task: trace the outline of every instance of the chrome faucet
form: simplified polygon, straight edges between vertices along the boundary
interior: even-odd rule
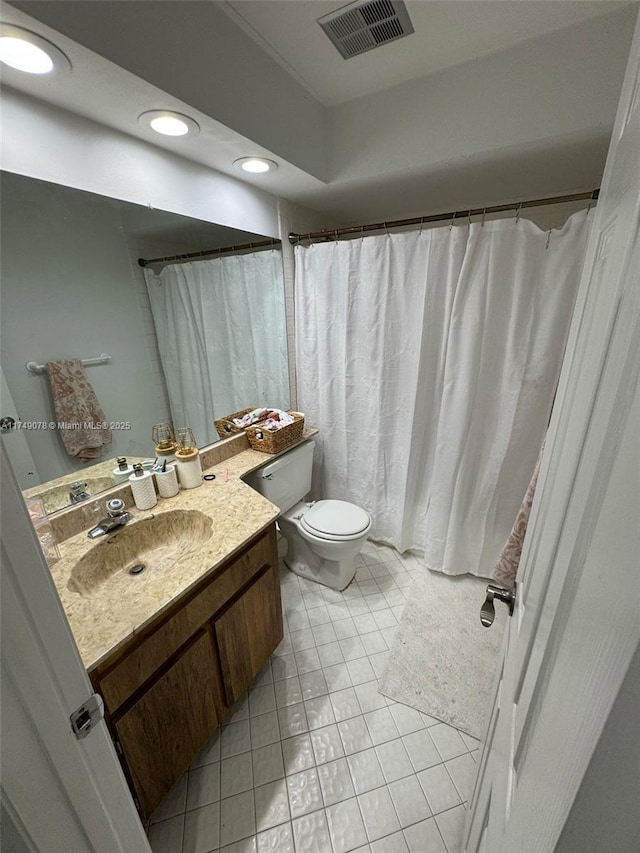
[[[126,504],[119,498],[115,498],[107,501],[106,508],[108,516],[88,531],[88,537],[94,539],[107,534],[113,530],[122,526],[132,519],[132,515],[124,509]]]
[[[78,503],[90,499],[90,494],[86,491],[87,483],[79,482],[75,482],[70,485],[69,499],[72,504]]]

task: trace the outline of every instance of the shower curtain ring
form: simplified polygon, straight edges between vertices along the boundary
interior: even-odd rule
[[[455,211],[452,215],[451,223],[450,224],[449,231],[451,231],[453,227],[455,219]]]
[[[551,235],[551,229],[549,229],[549,230],[547,233],[547,238],[546,242],[545,249],[546,251],[549,247]]]
[[[515,224],[517,225],[519,221],[521,211],[522,207],[522,201],[518,206],[515,219]]]

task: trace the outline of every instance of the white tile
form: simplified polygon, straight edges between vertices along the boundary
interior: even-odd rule
[[[470,754],[467,753],[445,762],[445,766],[454,783],[463,803],[469,800],[471,795],[471,790],[476,770],[476,765]]]
[[[462,845],[462,840],[466,813],[463,805],[457,807],[435,816],[436,822],[449,853],[459,853]]]
[[[211,739],[196,757],[192,763],[191,768],[199,767],[220,760],[220,740],[221,742],[220,730],[217,730]]]
[[[301,674],[307,672],[316,670],[321,668],[322,664],[317,649],[312,648],[295,653],[295,660],[298,672]]]
[[[284,777],[284,769],[281,744],[275,743],[252,751],[254,785],[259,786],[278,779]]]
[[[252,688],[249,693],[249,708],[250,716],[254,716],[274,711],[276,707],[274,689],[274,684],[268,684],[260,687]]]
[[[372,613],[368,612],[360,615],[354,616],[353,621],[360,635],[362,635],[379,630],[379,627]]]
[[[322,605],[308,611],[308,617],[310,626],[318,626],[332,621],[326,606]]]
[[[328,690],[331,693],[351,686],[352,683],[346,663],[339,663],[324,668],[323,671]]]
[[[354,622],[353,618],[349,617],[349,618],[339,620],[333,623],[336,634],[339,640],[357,636],[359,633]]]
[[[307,734],[303,734],[282,741],[282,747],[285,771],[285,775],[290,775],[313,767],[315,763],[315,758],[310,736]]]
[[[251,744],[253,749],[280,741],[280,734],[277,713],[274,711],[269,713],[250,718],[250,722]]]
[[[397,625],[397,620],[395,616],[389,608],[383,608],[374,613],[373,616],[377,626],[380,629],[393,627]]]
[[[292,613],[287,616],[287,621],[290,632],[293,632],[305,629],[310,627],[309,617],[307,611],[303,611]]]
[[[249,707],[248,694],[246,694],[240,698],[223,721],[222,725],[226,726],[240,722],[248,719],[249,715]]]
[[[360,684],[355,687],[355,691],[360,705],[364,713],[386,707],[387,705],[387,700],[378,690],[378,682],[374,680]]]
[[[177,847],[176,851],[181,849],[186,853],[207,853],[218,850],[220,835],[220,804],[216,803],[188,812],[185,817],[183,848]]]
[[[272,672],[274,681],[277,681],[297,675],[298,671],[294,654],[291,654],[280,657],[272,657]]]
[[[304,704],[309,728],[311,730],[324,727],[336,722],[331,702],[328,695],[325,695],[305,702]]]
[[[332,693],[329,696],[333,708],[336,721],[340,721],[360,715],[362,712],[354,690],[353,688],[346,688],[346,689]]]
[[[364,717],[371,736],[372,742],[376,745],[399,738],[399,733],[389,709],[387,707],[366,713]]]
[[[376,752],[386,780],[390,783],[413,773],[413,768],[406,750],[400,738],[380,745],[376,747]]]
[[[249,721],[248,719],[222,728],[220,741],[221,747],[221,756],[224,758],[250,750],[251,746]]]
[[[285,780],[281,779],[255,788],[256,827],[258,832],[265,830],[290,820],[290,816],[287,788]]]
[[[182,850],[183,836],[184,815],[180,815],[150,826],[149,841],[154,853],[175,853]]]
[[[296,652],[311,648],[313,648],[316,644],[311,628],[293,632],[292,632],[290,636],[292,648]]]
[[[406,735],[402,738],[407,750],[412,764],[416,772],[420,771],[442,762],[442,760],[430,736],[428,728]]]
[[[308,725],[303,702],[299,704],[285,707],[278,710],[278,719],[282,738],[290,737],[308,731]]]
[[[253,838],[247,838],[220,848],[219,853],[257,853],[257,845],[255,837]]]
[[[381,786],[385,785],[385,778],[376,753],[375,749],[371,748],[353,754],[348,756],[347,760],[356,794],[360,794]]]
[[[472,752],[477,750],[481,747],[481,742],[477,739],[469,735],[464,732],[459,732],[462,738],[469,751]]]
[[[177,781],[158,808],[154,812],[151,816],[150,823],[157,823],[183,813],[186,807],[186,798],[188,774],[185,774]]]
[[[418,780],[426,796],[433,814],[435,815],[460,804],[461,799],[443,763],[417,773]]]
[[[190,809],[205,805],[216,801],[220,799],[220,763],[216,762],[190,771],[188,778],[187,789],[186,808]]]
[[[305,701],[311,699],[327,694],[328,690],[326,680],[322,669],[300,675],[300,682],[302,693],[302,697]]]
[[[253,792],[245,792],[223,800],[220,804],[220,844],[223,846],[255,834],[255,813]]]
[[[311,740],[316,762],[319,765],[336,759],[344,756],[344,748],[336,725],[332,725],[319,729],[317,729],[311,732]]]
[[[300,773],[287,777],[286,782],[288,790],[289,803],[292,819],[314,811],[324,806],[316,767]]]
[[[270,659],[267,661],[255,677],[252,686],[254,687],[263,686],[273,682],[273,678]]]
[[[342,758],[323,765],[318,766],[318,775],[325,807],[356,796],[346,759]]]
[[[221,780],[220,791],[222,799],[248,790],[253,789],[252,753],[242,753],[242,754],[225,759],[221,763]]]
[[[369,656],[369,660],[374,670],[376,677],[381,678],[386,670],[389,652],[387,651],[374,654]]]
[[[342,640],[338,643],[343,654],[345,661],[351,661],[360,658],[366,657],[367,653],[364,646],[361,638],[358,636]]]
[[[299,676],[277,681],[274,685],[276,706],[279,708],[300,703],[303,699],[301,686]]]
[[[383,838],[371,844],[371,849],[372,853],[410,853],[402,832],[398,832]]]
[[[348,608],[349,614],[353,617],[366,613],[370,613],[369,606],[364,598],[360,598],[351,600],[348,604]]]
[[[388,646],[381,632],[379,631],[375,631],[362,636],[361,641],[367,655],[370,655],[388,650]]]
[[[415,775],[412,775],[389,784],[389,791],[402,827],[406,827],[431,817],[432,813],[421,787]]]
[[[445,846],[435,820],[431,818],[407,828],[403,831],[409,848],[410,853],[448,853]]]
[[[295,853],[292,827],[291,823],[285,823],[257,835],[257,849],[258,853]]]
[[[326,667],[343,662],[344,658],[338,642],[334,642],[324,645],[320,645],[317,649],[318,654],[322,666]]]
[[[345,853],[367,843],[367,836],[357,799],[353,798],[328,807],[326,811],[331,839],[335,853]]]
[[[324,809],[301,817],[292,821],[296,853],[333,853]]]
[[[368,658],[361,658],[347,662],[347,666],[353,685],[361,684],[376,679],[376,675]]]
[[[445,761],[467,752],[467,748],[459,732],[454,728],[444,723],[440,723],[429,729],[429,733],[441,757]]]
[[[312,631],[316,646],[321,646],[327,644],[337,642],[337,636],[332,624],[333,623],[328,622],[325,624],[320,624],[312,627]]]
[[[371,842],[400,830],[401,828],[387,788],[382,787],[358,796],[358,800],[367,833],[368,840]]]
[[[363,717],[357,717],[338,723],[338,729],[343,743],[345,754],[348,755],[369,748],[373,745],[365,722]]]
[[[424,722],[419,712],[413,708],[403,704],[393,702],[389,707],[390,712],[401,735],[406,735],[424,728]]]

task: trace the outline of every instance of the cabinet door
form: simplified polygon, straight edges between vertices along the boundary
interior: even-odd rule
[[[243,694],[281,640],[283,632],[279,577],[277,567],[269,566],[247,588],[236,601],[213,621],[219,652],[224,687],[229,705],[233,705]]]
[[[218,712],[216,707],[219,687],[217,669],[210,632],[206,630],[198,634],[196,639],[115,724],[116,732],[122,746],[129,772],[143,815],[148,817],[180,776],[184,774],[195,756],[208,740],[219,723]]]

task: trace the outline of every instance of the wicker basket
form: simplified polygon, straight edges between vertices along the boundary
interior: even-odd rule
[[[257,407],[253,406],[235,413],[230,414],[222,418],[214,420],[214,425],[220,438],[224,439],[244,431],[245,427],[239,427],[233,423],[234,419],[240,419]]]
[[[266,430],[259,424],[244,428],[252,449],[269,454],[273,454],[281,452],[302,439],[304,430],[305,418],[303,414],[298,412],[288,412],[294,417],[294,422],[274,431]]]

